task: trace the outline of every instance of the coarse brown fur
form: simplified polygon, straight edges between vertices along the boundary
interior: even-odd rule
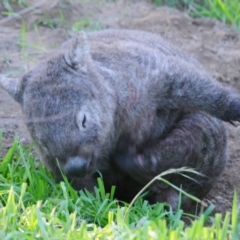
[[[75,189],[81,189],[85,187],[91,191],[96,183],[96,170],[101,171],[107,190],[112,185],[116,185],[116,197],[123,200],[131,200],[138,191],[155,176],[164,171],[172,168],[193,167],[205,176],[191,176],[196,178],[196,182],[177,175],[171,175],[167,178],[175,185],[200,198],[205,196],[222,173],[228,159],[226,130],[221,120],[232,122],[240,120],[240,95],[233,90],[222,85],[213,79],[205,72],[197,61],[167,43],[159,36],[145,32],[126,30],[106,30],[87,34],[82,33],[67,42],[57,51],[49,55],[20,80],[1,78],[0,83],[22,106],[29,131],[41,150],[43,157],[43,161],[59,180],[61,176],[56,160],[58,160],[61,169],[73,183]],[[150,188],[149,202],[166,201],[176,208],[179,194],[173,189],[161,183],[155,183]],[[184,197],[182,206],[188,206],[189,200]]]

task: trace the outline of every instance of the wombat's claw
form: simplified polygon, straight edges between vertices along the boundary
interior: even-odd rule
[[[228,121],[228,122],[235,127],[238,126],[231,120]],[[237,121],[240,122],[240,120]]]

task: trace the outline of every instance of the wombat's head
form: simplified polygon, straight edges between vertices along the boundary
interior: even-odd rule
[[[60,173],[58,167],[57,160],[62,171],[66,173],[70,178],[81,177],[97,170],[97,160],[104,152],[110,143],[109,134],[111,134],[113,118],[110,105],[112,101],[107,96],[107,87],[102,85],[101,77],[97,72],[90,55],[89,46],[85,35],[82,32],[79,36],[70,41],[61,49],[44,60],[21,79],[11,79],[0,76],[0,84],[15,100],[21,104],[28,128],[33,138],[38,145],[43,156],[43,160],[48,167],[57,175]]]

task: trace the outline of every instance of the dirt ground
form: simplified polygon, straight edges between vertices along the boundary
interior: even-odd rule
[[[230,27],[213,20],[205,19],[195,19],[188,17],[186,13],[183,13],[176,10],[164,7],[157,7],[147,0],[130,1],[122,0],[64,0],[60,1],[52,1],[50,5],[48,1],[28,1],[32,4],[44,3],[42,5],[22,15],[25,24],[18,18],[16,19],[12,18],[8,19],[0,14],[0,73],[9,76],[21,76],[34,65],[41,56],[52,49],[57,47],[68,38],[76,33],[76,29],[82,27],[87,31],[108,28],[117,28],[138,29],[153,32],[161,35],[198,59],[209,72],[221,82],[225,83],[232,86],[240,91],[240,35],[233,31]],[[233,192],[235,188],[240,198],[240,126],[234,127],[227,123],[226,125],[229,131],[229,151],[230,159],[224,174],[216,186],[207,197],[207,200],[216,205],[216,211],[221,212],[225,212],[231,208]],[[0,88],[0,128],[3,132],[3,146],[5,151],[10,146],[13,141],[14,136],[19,136],[22,143],[29,143],[31,140],[24,124],[20,107]],[[13,7],[16,12],[22,9],[15,5]],[[1,2],[0,4],[0,12],[5,11]],[[37,20],[42,20],[40,25],[36,25]]]

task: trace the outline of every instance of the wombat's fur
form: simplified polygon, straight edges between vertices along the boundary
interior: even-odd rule
[[[91,191],[96,182],[96,169],[101,172],[107,189],[112,185],[116,185],[116,197],[123,200],[130,200],[147,183],[155,176],[166,170],[185,166],[194,168],[206,176],[190,175],[196,178],[197,182],[188,179],[175,174],[168,177],[171,182],[202,199],[222,173],[228,159],[226,143],[226,132],[221,120],[232,122],[240,120],[240,95],[212,79],[195,60],[166,43],[161,37],[146,32],[122,30],[106,30],[87,34],[82,33],[65,43],[62,48],[48,56],[20,80],[1,78],[0,83],[22,106],[29,130],[33,138],[39,146],[43,156],[43,161],[59,179],[61,175],[56,160],[58,159],[61,170],[73,181],[73,185],[77,190],[86,187]],[[151,202],[166,201],[176,208],[179,194],[172,188],[159,182],[152,185],[148,197]],[[183,204],[188,205],[188,200],[183,197]]]

